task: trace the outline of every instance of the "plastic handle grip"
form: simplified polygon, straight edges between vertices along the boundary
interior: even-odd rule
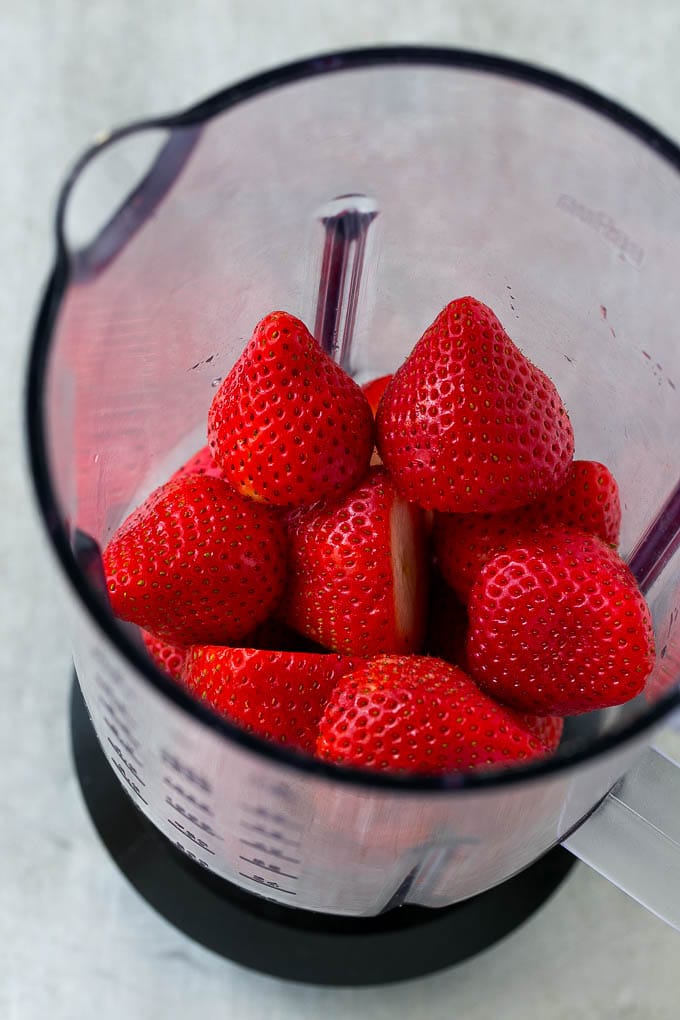
[[[680,930],[680,766],[659,750],[648,748],[641,758],[617,783],[594,811],[562,844],[571,852],[674,928]]]

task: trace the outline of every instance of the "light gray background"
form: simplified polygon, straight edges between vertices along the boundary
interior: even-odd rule
[[[420,0],[416,3],[339,0],[194,0],[193,4],[153,0],[0,0],[0,113],[1,133],[0,306],[0,678],[4,689],[0,723],[0,1018],[11,1020],[210,1017],[240,1020],[362,1017],[372,1020],[412,1017],[523,1020],[573,1017],[659,1020],[678,1017],[680,937],[582,865],[537,918],[504,943],[465,965],[427,979],[379,990],[317,990],[256,976],[195,946],[154,915],[121,878],[98,843],[80,799],[70,764],[66,718],[69,651],[52,571],[27,484],[20,423],[24,364],[31,322],[51,252],[50,218],[57,187],[65,168],[97,130],[131,118],[178,108],[245,74],[313,51],[380,42],[417,42],[466,46],[528,59],[583,80],[646,116],[677,140],[680,136],[680,8],[675,0],[565,0],[556,6],[541,0]]]

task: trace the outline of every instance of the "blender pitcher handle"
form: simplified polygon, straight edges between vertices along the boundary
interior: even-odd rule
[[[660,751],[650,747],[633,767],[622,777],[588,818],[563,841],[563,846],[618,887],[676,929],[680,930],[680,765]]]

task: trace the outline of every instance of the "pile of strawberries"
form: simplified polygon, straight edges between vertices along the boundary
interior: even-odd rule
[[[215,710],[254,733],[333,762],[369,768],[434,774],[530,761],[556,750],[565,716],[620,704],[640,694],[655,661],[650,612],[628,568],[616,553],[621,515],[616,481],[602,464],[575,460],[572,425],[553,382],[521,354],[489,308],[469,296],[449,303],[394,374],[361,388],[323,352],[301,321],[282,311],[266,316],[212,400],[208,418],[208,445],[136,509],[117,531],[103,554],[111,604],[118,617],[138,624],[154,661]]]

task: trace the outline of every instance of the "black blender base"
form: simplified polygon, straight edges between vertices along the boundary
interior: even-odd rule
[[[288,908],[267,901],[205,871],[182,854],[145,819],[125,793],[101,749],[75,678],[71,695],[72,750],[83,797],[95,827],[118,867],[144,899],[179,930],[213,951],[240,964],[280,978],[314,984],[355,986],[387,983],[421,976],[461,962],[497,942],[527,920],[557,889],[574,864],[574,858],[562,848],[555,849],[511,880],[459,904],[437,910],[406,905],[371,918],[341,917]]]

